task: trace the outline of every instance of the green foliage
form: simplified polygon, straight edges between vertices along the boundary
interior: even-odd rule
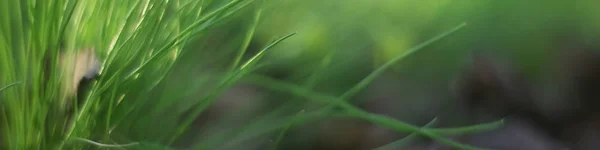
[[[168,144],[168,141],[179,137],[171,130],[147,130],[149,125],[160,121],[152,120],[165,114],[154,113],[146,114],[150,110],[161,112],[170,106],[163,102],[171,99],[152,99],[152,94],[184,51],[182,45],[192,40],[193,36],[203,33],[213,25],[234,13],[252,1],[235,0],[208,12],[209,1],[188,1],[184,0],[170,1],[155,0],[125,1],[114,0],[102,1],[87,1],[69,0],[41,1],[30,0],[26,1],[3,1],[1,45],[2,62],[0,83],[7,84],[22,81],[22,85],[2,90],[3,136],[3,149],[83,149],[109,147],[134,147],[141,142],[148,142]],[[95,48],[103,61],[99,79],[91,83],[89,92],[79,96],[81,104],[75,105],[74,112],[63,111],[69,109],[54,104],[74,99],[62,93],[61,84],[68,84],[69,76],[59,69],[59,53],[73,51],[90,47]],[[180,125],[177,120],[162,120],[168,124],[157,124],[150,128],[171,127],[166,129],[186,128],[184,124]],[[168,114],[174,116],[181,116],[181,114]],[[196,116],[186,116],[191,119]]]
[[[211,135],[211,139],[197,141],[191,146],[195,149],[212,149],[226,145],[235,145],[253,137],[282,129],[273,148],[277,147],[288,129],[310,121],[334,117],[346,117],[362,119],[398,132],[416,133],[458,148],[472,149],[476,148],[451,141],[440,136],[447,134],[459,134],[491,129],[500,125],[502,121],[478,126],[452,129],[421,128],[384,116],[365,112],[347,101],[366,87],[392,65],[409,55],[466,26],[462,24],[396,56],[338,97],[313,91],[316,84],[332,61],[335,52],[330,52],[320,61],[317,69],[300,85],[272,79],[253,73],[265,65],[258,62],[264,57],[269,57],[270,49],[296,34],[292,33],[271,42],[251,56],[247,56],[256,32],[267,5],[264,1],[240,0],[223,1],[197,0],[145,0],[133,1],[111,0],[55,0],[45,1],[31,0],[15,1],[5,0],[0,2],[0,82],[1,117],[2,149],[169,149],[184,137],[185,133],[193,127],[194,120],[213,104],[222,93],[240,81],[245,80],[268,89],[294,95],[292,101],[233,131]],[[228,67],[207,71],[205,76],[196,77],[189,84],[193,87],[185,89],[164,81],[178,74],[173,74],[174,66],[179,65],[184,53],[193,54],[195,42],[212,39],[202,37],[235,15],[239,11],[244,11],[249,6],[254,6],[250,24],[244,30],[240,43],[232,44],[236,50]],[[75,52],[90,47],[96,49],[103,62],[99,78],[91,83],[88,91],[76,96],[66,95],[62,85],[69,84],[71,74],[61,71],[60,54],[64,52]],[[302,100],[310,100],[329,106],[320,110],[304,112],[296,115],[283,115],[287,108]],[[205,89],[201,97],[190,100],[183,100],[187,95]],[[74,101],[73,109],[59,104],[66,101]],[[208,80],[217,80],[212,88],[205,85]],[[320,33],[310,33],[308,37],[320,38]],[[342,108],[339,112],[328,108]],[[318,31],[326,32],[326,28]]]

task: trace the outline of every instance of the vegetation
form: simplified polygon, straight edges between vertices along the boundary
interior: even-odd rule
[[[360,119],[399,133],[414,134],[380,148],[389,149],[410,144],[410,139],[419,134],[459,149],[479,149],[450,140],[442,136],[474,133],[499,127],[503,121],[457,128],[420,127],[393,117],[367,111],[360,107],[359,95],[385,73],[398,72],[402,69],[415,70],[397,65],[419,51],[429,48],[423,55],[446,56],[450,57],[465,54],[453,51],[462,47],[443,47],[453,42],[459,43],[482,26],[478,21],[469,31],[460,31],[471,26],[471,14],[479,12],[481,6],[489,6],[488,2],[457,4],[447,1],[417,3],[422,7],[411,8],[422,11],[419,18],[408,13],[388,12],[394,10],[404,12],[411,11],[409,7],[395,8],[409,2],[387,2],[364,4],[368,2],[356,0],[344,5],[318,1],[234,0],[212,1],[207,0],[1,0],[0,5],[0,119],[1,149],[206,149],[229,148],[243,145],[264,135],[273,141],[261,146],[278,150],[292,128],[304,126],[310,127],[310,122],[340,118]],[[199,118],[233,87],[240,84],[249,84],[269,92],[269,109],[230,130],[216,132],[218,127],[236,116],[219,116],[218,121],[202,124]],[[84,87],[76,96],[68,94],[64,85],[71,85],[74,71],[59,69],[75,62],[62,64],[60,55],[64,53],[76,53],[93,48],[101,61],[99,76]],[[454,13],[444,23],[431,24],[444,21],[443,10],[452,10],[459,6],[469,6]],[[384,22],[391,16],[406,19],[409,23],[394,23]],[[302,18],[292,12],[310,12],[311,8],[318,10]],[[428,75],[421,79],[440,78],[444,75]],[[450,71],[441,66],[438,71],[450,74],[455,71]],[[373,54],[365,55],[364,49],[374,49]],[[368,10],[383,8],[381,13],[373,13]],[[447,66],[458,66],[459,61],[453,61]],[[458,36],[452,36],[457,32],[468,32]],[[291,24],[289,20],[299,21],[298,25]],[[527,48],[542,49],[534,45]],[[235,113],[244,113],[234,110],[226,110]],[[441,41],[443,46],[433,46]],[[439,65],[432,61],[429,66]],[[278,14],[283,10],[289,13]],[[360,26],[373,27],[365,29]]]

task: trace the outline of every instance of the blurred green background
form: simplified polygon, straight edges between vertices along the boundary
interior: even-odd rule
[[[600,2],[592,1],[531,0],[527,1],[507,0],[426,0],[422,1],[406,0],[268,0],[249,48],[249,53],[255,53],[277,37],[294,32],[298,34],[274,48],[263,61],[266,65],[258,71],[272,77],[300,84],[317,71],[322,71],[314,87],[317,91],[339,96],[363,78],[374,69],[418,44],[462,23],[468,23],[465,28],[431,45],[404,59],[355,98],[353,102],[366,110],[391,116],[421,126],[436,116],[452,125],[460,114],[454,111],[451,83],[460,69],[469,62],[472,51],[487,51],[499,57],[507,59],[539,84],[552,84],[547,80],[548,72],[544,69],[552,64],[554,56],[570,47],[584,45],[595,48],[600,30],[600,10],[595,8]],[[175,91],[192,85],[187,84],[208,72],[222,70],[227,67],[239,48],[252,18],[254,7],[248,7],[226,23],[216,27],[199,41],[186,47],[194,50],[186,53],[176,67],[174,75],[169,78],[174,88],[166,88]],[[287,146],[309,148],[336,149],[356,149],[377,147],[401,136],[384,129],[374,129],[364,122],[352,120],[330,120],[307,124],[292,130],[284,140]],[[277,108],[294,97],[262,89],[242,82],[222,97],[213,109],[223,109],[221,113],[213,115],[232,114],[242,120],[252,120],[250,116],[263,114]],[[286,110],[291,114],[310,107],[305,104]],[[329,65],[319,70],[324,59],[329,61]]]

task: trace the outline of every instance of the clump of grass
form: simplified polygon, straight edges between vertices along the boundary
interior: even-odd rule
[[[242,61],[261,15],[262,8],[258,7],[239,50],[231,66],[217,85],[192,105],[177,111],[170,111],[179,101],[171,97],[155,98],[158,86],[163,83],[175,63],[186,50],[185,45],[244,7],[256,2],[252,0],[232,0],[211,10],[214,4],[209,0],[146,0],[132,1],[110,0],[49,0],[0,1],[0,53],[0,88],[2,149],[53,149],[158,148],[167,149],[187,131],[194,119],[215,102],[220,94],[259,67],[258,62],[269,49],[296,33],[286,35],[268,45],[248,60]],[[441,134],[454,134],[496,127],[498,123],[476,128],[442,129],[422,129],[387,117],[365,112],[345,101],[363,88],[392,64],[402,59],[403,55],[377,70],[341,97],[336,97],[314,92],[310,88],[316,80],[316,76],[309,78],[305,86],[299,86],[263,77],[250,78],[257,84],[275,90],[284,91],[305,99],[317,101],[331,105],[319,111],[303,113],[285,118],[274,119],[267,116],[226,135],[215,135],[215,141],[202,141],[194,145],[195,148],[210,148],[217,143],[240,141],[251,137],[313,120],[331,117],[351,117],[363,119],[394,129],[399,132],[413,132],[430,137],[452,146],[469,149],[474,148],[441,138]],[[69,84],[71,73],[60,71],[60,52],[73,52],[93,46],[103,60],[99,78],[91,83],[88,91],[76,96],[66,95],[62,85]],[[409,51],[407,55],[459,29],[462,25]],[[74,101],[73,108],[66,108],[61,104],[66,101]],[[344,112],[331,112],[331,107],[342,107]],[[281,140],[286,132],[281,132],[277,142]],[[329,62],[324,59],[323,67]],[[257,1],[260,7],[263,1]]]
[[[160,111],[168,108],[168,105],[155,105],[151,108],[139,107],[148,104],[169,104],[149,98],[150,93],[158,85],[184,51],[183,45],[203,33],[212,26],[252,2],[251,0],[233,0],[211,11],[206,11],[212,1],[180,0],[167,1],[157,0],[123,1],[117,0],[95,1],[62,0],[48,1],[28,0],[24,1],[2,1],[0,45],[1,49],[0,84],[6,85],[19,82],[21,86],[2,89],[2,149],[84,149],[108,147],[133,147],[143,145],[144,142],[168,144],[170,140],[178,137],[172,130],[158,133],[144,132],[149,130],[139,127],[155,114],[143,114],[149,109]],[[103,60],[99,78],[90,85],[89,91],[76,97],[63,94],[65,90],[61,86],[69,82],[70,72],[61,72],[58,58],[61,52],[74,52],[87,47],[94,47]],[[58,104],[65,101],[81,102],[72,108],[67,108]],[[171,129],[187,127],[182,124]],[[71,113],[64,109],[74,109]]]

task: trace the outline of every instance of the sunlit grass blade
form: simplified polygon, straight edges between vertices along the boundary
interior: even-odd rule
[[[149,59],[144,62],[137,68],[130,73],[126,78],[128,78],[137,73],[142,69],[150,62],[151,62],[159,56],[165,55],[163,54],[167,52],[168,48],[169,49],[175,46],[176,46],[177,43],[181,42],[183,37],[189,36],[188,34],[190,33],[196,28],[203,23],[222,12],[223,12],[243,1],[244,0],[233,0],[224,6],[208,14],[191,25],[185,29],[178,35],[163,47],[159,49],[156,53],[156,54],[152,55]]]
[[[78,141],[84,142],[87,143],[98,146],[98,147],[105,148],[123,148],[138,145],[139,143],[135,142],[137,143],[120,144],[105,144],[93,141],[88,139],[80,138],[73,138],[73,140]]]
[[[247,67],[251,67],[255,65],[258,61],[258,60],[264,56],[264,54],[266,51],[267,50],[281,42],[286,39],[296,34],[297,33],[292,33],[276,40],[270,44],[262,50],[247,61],[242,65],[240,66],[240,70],[243,70],[247,68]]]
[[[251,24],[250,24],[249,28],[246,33],[242,44],[236,56],[234,57],[234,61],[231,68],[232,70],[236,68],[239,64],[247,49],[251,41],[254,34],[256,28],[260,19],[260,18],[262,11],[263,4],[262,1],[257,11],[255,12],[254,17]]]

